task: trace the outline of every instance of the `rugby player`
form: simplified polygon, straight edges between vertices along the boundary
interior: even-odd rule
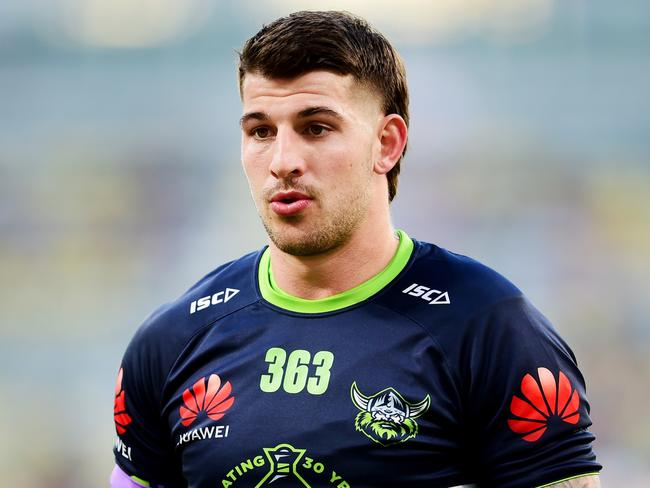
[[[392,227],[389,206],[396,193],[400,163],[406,147],[409,116],[407,87],[403,62],[388,41],[361,18],[338,12],[298,12],[267,25],[246,42],[240,55],[239,84],[243,108],[241,158],[253,198],[269,238],[268,247],[214,269],[177,300],[158,309],[141,326],[125,352],[115,390],[116,465],[111,478],[112,488],[163,487],[338,487],[597,487],[599,467],[591,448],[590,420],[584,380],[569,347],[515,286],[494,271],[469,258],[416,239]]]

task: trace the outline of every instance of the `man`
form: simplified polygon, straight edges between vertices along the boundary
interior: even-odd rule
[[[393,230],[388,205],[395,195],[400,164],[407,143],[408,99],[404,67],[390,43],[361,19],[338,12],[299,12],[273,22],[247,41],[240,55],[239,76],[242,104],[242,161],[257,208],[270,239],[268,247],[213,270],[178,300],[159,309],[140,328],[126,351],[119,373],[115,399],[116,441],[112,486],[217,487],[446,487],[464,485],[511,487],[548,486],[599,486],[586,400],[584,382],[571,351],[544,318],[509,281],[479,263]]]

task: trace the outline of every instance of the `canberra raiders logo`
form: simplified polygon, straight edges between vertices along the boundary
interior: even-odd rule
[[[355,428],[372,440],[384,446],[396,444],[415,437],[418,432],[418,425],[416,419],[423,415],[430,406],[430,398],[428,394],[420,403],[411,404],[407,401],[393,388],[387,388],[369,397],[362,394],[354,381],[351,387],[351,397],[354,404],[360,411],[355,420]]]

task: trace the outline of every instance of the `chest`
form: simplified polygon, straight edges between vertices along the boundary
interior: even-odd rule
[[[362,310],[320,317],[291,316],[259,310],[221,320],[190,344],[178,360],[169,378],[172,384],[164,412],[186,478],[192,487],[225,487],[298,486],[347,488],[389,486],[408,482],[408,486],[445,486],[460,472],[460,436],[458,428],[457,395],[442,353],[424,329],[404,317],[381,310]]]

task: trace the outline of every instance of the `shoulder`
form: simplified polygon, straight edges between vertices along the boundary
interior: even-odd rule
[[[414,248],[411,260],[396,282],[387,298],[391,305],[423,324],[452,322],[456,325],[468,321],[476,315],[489,310],[503,302],[523,300],[523,294],[513,283],[496,271],[472,258],[446,250],[433,244],[414,240]]]
[[[170,372],[185,350],[189,348],[193,340],[221,318],[234,313],[257,301],[258,294],[256,284],[257,264],[261,252],[256,252],[220,266],[203,277],[187,291],[175,300],[160,307],[151,314],[138,329],[128,346],[121,362],[115,398],[116,426],[120,440],[115,450],[117,463],[127,472],[149,479],[164,478],[164,486],[176,486],[177,472],[168,427],[161,421],[164,409]]]
[[[411,264],[400,279],[399,288],[393,291],[393,296],[400,296],[394,303],[401,312],[420,324],[451,356],[471,350],[479,351],[510,350],[522,351],[538,349],[542,343],[546,344],[542,349],[551,348],[572,359],[573,353],[548,320],[530,301],[519,288],[498,272],[472,258],[448,251],[435,245],[416,241]]]
[[[136,332],[127,349],[126,356],[135,355],[142,357],[155,357],[158,362],[169,363],[177,356],[187,342],[204,328],[221,318],[245,307],[258,300],[257,281],[257,265],[261,252],[257,251],[222,265],[207,274],[176,299],[159,307],[145,319]]]

